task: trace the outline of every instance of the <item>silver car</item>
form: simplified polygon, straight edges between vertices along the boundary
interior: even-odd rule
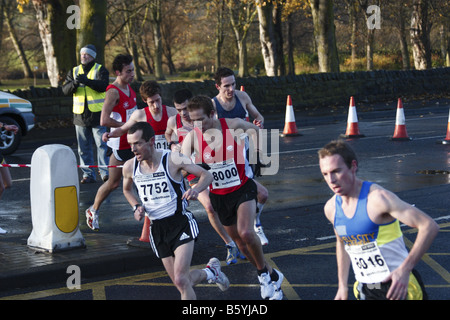
[[[32,106],[31,102],[27,100],[6,92],[0,91],[0,122],[11,125],[15,125],[20,128],[16,134],[6,131],[4,128],[0,128],[0,152],[5,155],[11,154],[17,149],[20,144],[22,137],[26,135],[35,125],[35,116],[32,112]]]

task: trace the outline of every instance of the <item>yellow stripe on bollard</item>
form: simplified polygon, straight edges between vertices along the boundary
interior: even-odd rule
[[[77,228],[79,216],[78,215],[79,208],[78,207],[77,190],[75,186],[69,186],[67,187],[55,188],[55,197],[54,201],[55,205],[55,221],[56,225],[60,231],[67,233],[71,233]]]

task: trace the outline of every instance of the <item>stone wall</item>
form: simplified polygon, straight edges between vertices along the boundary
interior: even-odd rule
[[[449,94],[450,68],[436,68],[427,70],[389,71],[384,70],[365,72],[324,73],[277,77],[267,77],[237,78],[237,89],[243,86],[251,97],[256,107],[264,114],[272,112],[285,112],[286,102],[287,95],[291,95],[294,110],[301,111],[307,108],[321,111],[325,113],[333,106],[348,106],[349,97],[354,96],[356,101],[373,102],[429,94]],[[61,88],[36,88],[31,86],[29,90],[17,90],[12,93],[32,101],[37,123],[52,118],[64,118],[71,117],[72,98],[63,96]],[[195,95],[202,94],[212,97],[217,94],[213,79],[203,81],[178,81],[161,83],[163,103],[172,105],[172,96],[175,91],[182,88],[189,88]],[[134,83],[133,86],[138,94],[139,83]],[[144,106],[138,95],[138,102],[140,107]]]

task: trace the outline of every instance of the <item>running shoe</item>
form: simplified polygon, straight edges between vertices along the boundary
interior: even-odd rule
[[[229,280],[226,275],[222,272],[221,273],[221,268],[220,261],[216,258],[211,258],[206,267],[210,269],[213,273],[215,277],[213,278],[215,279],[208,280],[208,283],[213,284],[213,283],[217,284],[219,288],[221,291],[225,291],[229,288],[230,284]]]
[[[261,295],[262,299],[270,299],[274,294],[275,287],[272,282],[269,273],[267,272],[268,273],[263,273],[257,277],[260,283]]]
[[[236,246],[232,246],[226,245],[227,251],[227,256],[226,261],[227,265],[234,264],[236,264],[237,263],[237,259],[239,254],[239,250]]]
[[[270,299],[271,300],[282,300],[283,298],[283,292],[281,288],[281,285],[283,281],[284,277],[284,275],[279,271],[275,269],[272,270],[278,274],[278,280],[276,281],[271,281],[274,288],[274,293]]]
[[[90,206],[86,211],[86,222],[89,228],[95,231],[99,231],[98,214],[96,213],[94,213],[90,210],[92,210],[92,206]]]
[[[264,233],[263,228],[261,225],[255,225],[254,229],[260,240],[262,246],[268,245],[269,242],[267,238]]]

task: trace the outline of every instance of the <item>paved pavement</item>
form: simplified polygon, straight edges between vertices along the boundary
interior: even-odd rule
[[[83,232],[86,243],[86,248],[82,248],[59,252],[55,254],[37,252],[27,246],[27,235],[21,234],[6,234],[1,236],[0,247],[0,296],[2,291],[33,286],[49,282],[58,282],[65,283],[68,277],[67,268],[72,264],[80,267],[83,271],[83,277],[89,278],[107,274],[132,271],[147,267],[154,264],[159,266],[161,262],[145,244],[143,249],[126,244],[131,236],[108,233]],[[50,139],[53,134],[49,130],[41,139]],[[301,209],[308,211],[308,206]],[[360,115],[360,119],[365,117]]]

